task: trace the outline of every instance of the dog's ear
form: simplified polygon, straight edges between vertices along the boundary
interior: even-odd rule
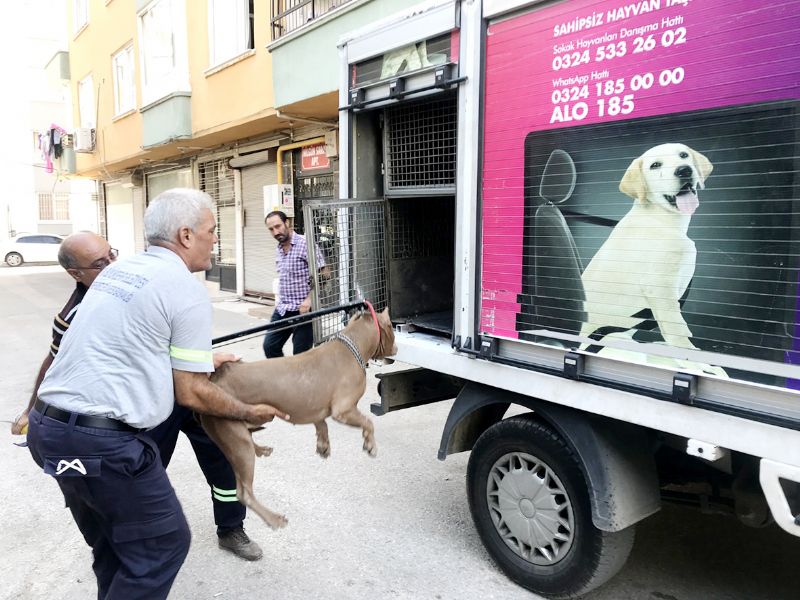
[[[692,157],[693,161],[700,173],[700,183],[704,184],[705,180],[712,171],[713,169],[713,165],[706,156],[690,148],[688,149]]]
[[[643,175],[642,174],[642,158],[638,157],[629,166],[620,182],[619,190],[625,194],[635,199],[643,202],[646,197],[646,189]]]

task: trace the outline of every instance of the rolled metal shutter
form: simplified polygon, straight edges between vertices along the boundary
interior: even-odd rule
[[[277,163],[269,162],[241,168],[242,199],[244,211],[243,241],[244,245],[244,289],[245,295],[270,298],[274,298],[273,287],[273,280],[278,277],[276,262],[276,251],[277,243],[267,230],[264,223],[264,207],[263,186],[277,183]]]

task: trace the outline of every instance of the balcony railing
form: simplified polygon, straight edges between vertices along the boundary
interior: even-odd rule
[[[354,0],[272,0],[272,17],[271,28],[273,41],[309,23],[335,9]]]

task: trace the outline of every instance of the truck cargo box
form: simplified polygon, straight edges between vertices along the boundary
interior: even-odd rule
[[[431,0],[348,35],[340,40],[340,189],[346,200],[308,202],[305,209],[312,237],[325,244],[334,279],[318,282],[315,302],[319,308],[366,298],[389,310],[397,326],[398,359],[416,368],[383,376],[377,414],[455,397],[439,446],[439,457],[471,449],[466,485],[475,524],[491,556],[515,580],[541,594],[572,598],[601,584],[625,562],[635,523],[658,510],[660,499],[687,501],[729,512],[751,527],[774,523],[800,536],[800,189],[800,28],[800,2],[646,0],[480,1]],[[535,492],[543,483],[557,526],[533,510]],[[342,325],[331,320],[317,327],[321,339]]]

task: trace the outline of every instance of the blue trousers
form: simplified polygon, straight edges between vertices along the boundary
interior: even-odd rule
[[[190,441],[200,467],[210,488],[215,522],[218,535],[234,528],[241,527],[246,514],[246,508],[236,499],[236,482],[233,470],[222,452],[208,436],[191,410],[176,404],[169,418],[161,424],[144,433],[155,442],[158,447],[164,469],[166,469],[173,455],[179,433],[183,432]]]
[[[283,356],[283,347],[291,335],[292,336],[293,354],[296,355],[309,350],[313,345],[313,330],[311,322],[294,327],[266,333],[263,343],[263,350],[266,358],[275,358]],[[282,316],[275,310],[272,315],[270,322],[274,322],[300,315],[299,311],[288,311]]]
[[[143,434],[75,426],[75,414],[67,424],[41,415],[35,408],[29,415],[28,446],[35,462],[56,480],[75,521],[89,546],[93,549],[93,569],[96,576],[99,600],[144,600],[165,599],[189,550],[190,532],[180,504],[168,479],[154,442]]]

